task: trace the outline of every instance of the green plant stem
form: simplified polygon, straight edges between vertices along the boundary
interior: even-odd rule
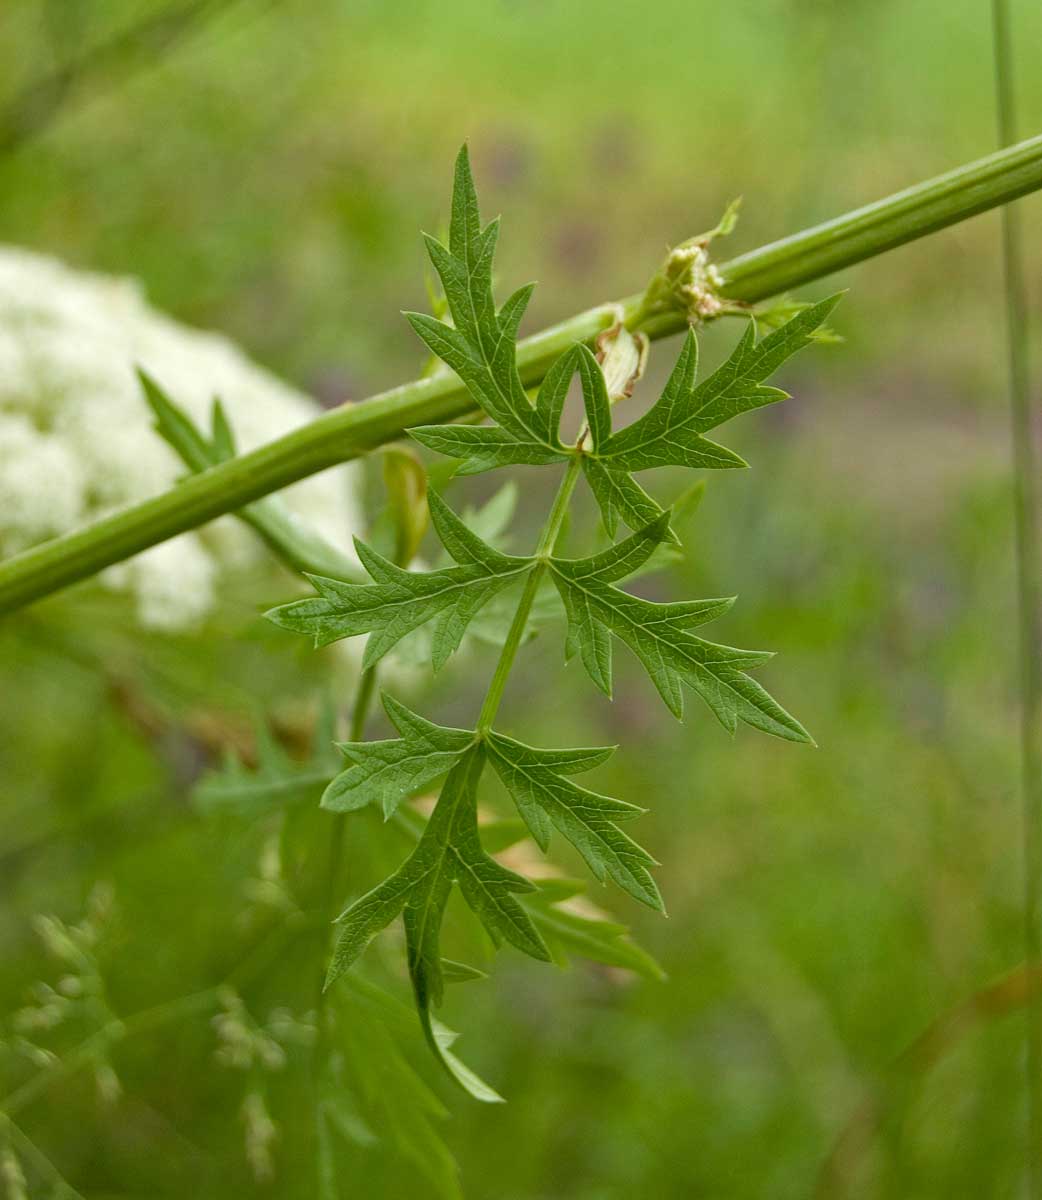
[[[1042,965],[1020,965],[933,1020],[877,1077],[869,1093],[853,1112],[835,1140],[820,1170],[814,1195],[817,1200],[840,1200],[863,1192],[856,1191],[863,1168],[884,1123],[897,1117],[923,1079],[961,1043],[987,1023],[999,1020],[1018,1008],[1030,1006],[1042,993]]]
[[[1002,208],[1002,234],[1007,330],[1008,371],[1013,469],[1013,496],[1018,604],[1021,773],[1024,886],[1024,946],[1027,971],[1036,971],[1042,962],[1042,664],[1042,580],[1040,562],[1038,471],[1030,393],[1025,289],[1020,214],[1014,205]],[[1029,1200],[1042,1200],[1042,994],[1033,989],[1026,1004],[1027,1180]],[[1008,0],[993,0],[992,11],[999,143],[1010,144],[1016,137],[1012,39]]]
[[[510,672],[522,641],[534,600],[546,569],[546,561],[553,550],[561,530],[581,468],[581,455],[577,452],[568,465],[535,551],[535,557],[539,560],[529,573],[478,718],[476,732],[479,737],[490,730],[497,713]]]
[[[408,383],[354,405],[346,405],[262,447],[185,480],[172,490],[0,563],[0,613],[13,611],[150,547],[317,472],[360,455],[398,437],[410,426],[448,421],[471,414],[475,406],[456,377],[442,374]],[[724,294],[733,300],[753,302],[839,270],[1042,187],[1042,137],[1036,137],[838,218],[720,265]],[[633,323],[641,307],[643,293],[587,310],[519,343],[518,363],[526,386],[537,383],[557,356],[577,341],[590,341],[619,317]],[[685,322],[681,313],[665,312],[640,322],[650,337],[659,338],[678,332]]]

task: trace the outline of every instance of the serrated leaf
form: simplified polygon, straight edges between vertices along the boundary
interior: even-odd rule
[[[626,469],[611,466],[592,456],[586,455],[582,458],[583,474],[600,509],[605,529],[610,537],[615,537],[620,517],[630,529],[638,530],[657,518],[664,510],[633,478]],[[668,539],[674,542],[678,540],[671,532]]]
[[[576,847],[599,882],[610,878],[636,899],[662,912],[662,899],[648,869],[656,861],[614,823],[639,816],[643,810],[631,804],[590,791],[574,783],[567,775],[591,769],[608,758],[614,748],[547,750],[534,748],[498,733],[488,733],[488,756],[541,848],[547,850],[551,824]]]
[[[355,811],[371,804],[380,808],[386,820],[392,816],[400,802],[451,769],[474,739],[470,731],[441,727],[425,720],[385,693],[382,698],[387,715],[402,735],[399,739],[376,741],[338,743],[338,747],[352,765],[334,777],[321,798],[321,807],[337,812]]]
[[[784,399],[787,394],[763,383],[784,361],[813,340],[813,333],[841,299],[835,295],[804,310],[757,343],[751,321],[729,359],[701,384],[696,384],[698,357],[697,340],[693,331],[689,331],[680,357],[658,402],[644,416],[612,437],[599,453],[606,463],[632,472],[668,465],[715,469],[745,466],[744,459],[702,436],[707,431],[744,412]]]
[[[714,619],[730,609],[732,598],[658,604],[623,592],[611,583],[623,561],[635,561],[654,537],[655,523],[631,538],[604,554],[581,560],[550,559],[551,574],[564,602],[569,624],[568,647],[579,652],[591,678],[606,694],[611,695],[611,655],[609,633],[623,641],[637,656],[668,707],[679,719],[683,712],[682,684],[696,690],[728,731],[734,733],[740,720],[769,734],[794,741],[811,742],[810,734],[745,672],[772,657],[769,653],[741,650],[700,639],[689,630]]]
[[[315,530],[308,526],[275,495],[269,495],[236,511],[236,517],[252,528],[279,559],[292,570],[303,574],[310,571],[351,579],[358,577],[357,564]],[[155,429],[193,472],[200,472],[234,457],[236,453],[235,438],[219,398],[212,401],[212,434],[208,437],[195,424],[184,410],[174,402],[153,378],[140,368],[137,372],[145,399],[155,418]]]
[[[470,1090],[469,1082],[444,1055],[444,1046],[439,1046],[430,1021],[430,1006],[440,1003],[444,984],[440,946],[440,929],[448,899],[454,883],[496,944],[504,939],[534,958],[549,961],[549,952],[531,919],[512,894],[532,892],[535,885],[493,860],[482,847],[477,823],[476,791],[485,763],[485,747],[476,742],[460,756],[447,778],[434,811],[413,853],[392,876],[355,902],[338,919],[339,931],[327,985],[349,968],[375,934],[403,913],[409,969],[419,1013],[431,1046],[456,1081]],[[495,1093],[477,1098],[495,1099]]]
[[[792,319],[757,343],[752,320],[729,359],[702,383],[697,385],[698,345],[694,331],[689,331],[679,358],[657,403],[643,416],[616,434],[602,436],[611,415],[601,402],[592,377],[584,391],[591,428],[591,444],[583,458],[584,475],[599,505],[606,530],[614,537],[619,518],[631,529],[640,529],[663,511],[632,477],[632,473],[663,466],[714,469],[742,468],[748,465],[739,455],[704,436],[707,431],[739,414],[785,398],[786,393],[763,383],[789,356],[813,341],[815,332],[841,298],[837,295],[799,311]]]
[[[470,533],[498,549],[505,549],[508,541],[505,533],[516,506],[518,491],[516,482],[510,479],[481,506],[463,508],[460,519]],[[516,602],[507,590],[496,595],[484,605],[468,626],[464,641],[469,638],[493,646],[502,646],[516,609]],[[413,666],[422,666],[431,661],[432,637],[430,628],[421,627],[402,639],[394,650],[394,661]],[[560,615],[560,601],[556,591],[547,579],[546,586],[541,586],[534,602],[523,640],[529,640],[541,626]],[[433,565],[440,567],[455,561],[445,550]]]
[[[424,445],[462,460],[461,473],[469,474],[512,463],[543,465],[568,457],[558,438],[556,424],[547,423],[545,410],[532,408],[515,363],[517,330],[533,289],[529,284],[515,291],[497,312],[492,290],[492,261],[498,233],[498,220],[482,228],[467,150],[463,146],[456,163],[448,248],[428,234],[424,239],[432,263],[441,281],[452,319],[452,325],[425,314],[405,313],[412,327],[429,349],[456,372],[480,408],[496,423],[492,428],[445,426],[422,427],[410,433]],[[569,363],[575,363],[570,351],[563,358]]]
[[[467,476],[510,465],[548,465],[561,459],[561,453],[542,442],[520,439],[499,425],[478,426],[462,425],[419,426],[409,429],[409,435],[426,447],[440,454],[461,460],[456,474]]]
[[[411,631],[436,620],[431,655],[436,671],[458,647],[466,628],[485,604],[505,588],[525,577],[535,560],[502,554],[473,534],[433,491],[428,498],[434,526],[458,565],[429,572],[406,572],[359,540],[355,540],[359,557],[375,583],[353,584],[316,576],[309,576],[320,596],[289,603],[267,612],[266,616],[280,627],[310,635],[318,647],[343,638],[369,633],[362,666],[370,667]]]
[[[553,442],[558,438],[560,422],[572,378],[575,373],[579,351],[577,345],[559,356],[549,367],[537,394],[535,409],[536,426],[544,440]]]
[[[611,438],[611,421],[610,404],[604,376],[600,365],[590,350],[580,345],[577,363],[589,435],[589,447],[595,455]]]

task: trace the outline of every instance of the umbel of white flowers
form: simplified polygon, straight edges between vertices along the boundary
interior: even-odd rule
[[[57,260],[16,248],[0,247],[0,558],[169,488],[185,469],[151,427],[152,419],[134,374],[135,365],[143,366],[200,425],[207,428],[213,396],[221,397],[241,450],[248,450],[314,418],[317,404],[255,365],[226,338],[186,328],[149,307],[137,282],[74,271]],[[174,632],[194,627],[216,603],[221,572],[245,569],[264,552],[250,530],[224,517],[203,529],[163,543],[104,573],[105,585],[132,593],[141,625]],[[351,534],[362,530],[355,478],[342,470],[306,479],[283,493],[288,506],[334,543],[353,555]]]

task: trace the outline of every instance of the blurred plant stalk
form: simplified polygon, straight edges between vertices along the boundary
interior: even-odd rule
[[[1023,268],[1023,243],[1019,209],[1011,204],[1002,209],[1002,253],[1004,270],[1011,442],[1013,466],[1013,502],[1018,606],[1022,828],[1024,884],[1024,946],[1027,971],[1037,971],[1042,963],[1042,663],[1042,564],[1040,558],[1038,467],[1031,396],[1027,325],[1027,299]],[[1029,1200],[1042,1200],[1042,995],[1037,988],[1030,993],[1026,1009],[1027,1181]],[[998,140],[1007,146],[1016,140],[1016,124],[1012,33],[1008,0],[992,0],[992,15]]]
[[[412,425],[439,423],[470,415],[476,410],[462,383],[451,374],[437,374],[386,391],[359,403],[346,405],[271,443],[192,476],[169,491],[0,563],[0,613],[14,611],[170,538],[244,506],[308,476],[361,455],[400,436]],[[722,299],[750,304],[823,277],[1042,188],[1042,139],[1039,135],[876,202],[716,266]],[[575,341],[590,342],[620,319],[656,340],[679,332],[688,320],[680,310],[645,314],[644,292],[584,311],[519,343],[518,363],[526,386],[538,383],[552,361]]]

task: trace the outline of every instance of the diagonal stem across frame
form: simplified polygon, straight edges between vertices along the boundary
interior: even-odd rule
[[[150,547],[327,468],[359,456],[402,435],[411,426],[443,422],[468,415],[476,408],[461,382],[444,374],[411,382],[354,405],[346,405],[258,449],[192,477],[167,492],[0,563],[0,614],[14,611]],[[1040,135],[825,223],[746,254],[719,266],[723,297],[752,303],[831,273],[1042,188],[1042,139]],[[635,324],[642,307],[643,293],[597,306],[522,341],[518,346],[518,365],[525,385],[538,383],[554,359],[577,341],[588,342],[615,323],[620,313],[627,324]],[[651,339],[669,336],[683,328],[686,318],[679,312],[661,312],[639,322]]]

